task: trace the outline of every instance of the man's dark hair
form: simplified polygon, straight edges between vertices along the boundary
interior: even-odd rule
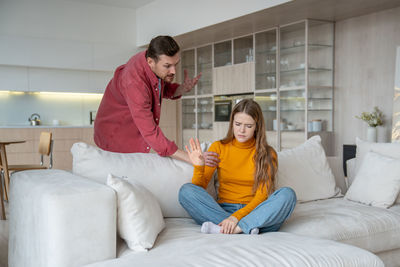
[[[154,38],[153,38],[148,46],[146,53],[146,58],[150,57],[151,58],[157,62],[159,58],[158,58],[160,55],[173,56],[180,50],[179,46],[173,38],[169,36],[158,36]]]

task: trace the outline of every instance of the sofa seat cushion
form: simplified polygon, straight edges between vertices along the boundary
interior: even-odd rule
[[[185,218],[168,218],[166,222],[166,227],[157,240],[152,250],[145,252],[134,252],[129,250],[124,245],[119,252],[120,258],[92,264],[86,266],[97,267],[165,266],[275,266],[383,266],[382,262],[378,257],[367,251],[351,246],[332,241],[306,237],[288,233],[278,232],[267,233],[259,235],[238,235],[204,234],[200,233],[200,226],[195,224],[193,220]]]
[[[375,253],[400,248],[400,213],[395,212],[390,209],[384,209],[365,205],[340,198],[308,202],[297,205],[292,215],[285,223],[282,227],[281,231],[307,236],[334,240],[359,247]]]

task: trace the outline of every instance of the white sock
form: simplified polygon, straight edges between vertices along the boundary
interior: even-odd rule
[[[222,233],[220,231],[221,227],[211,222],[204,222],[201,227],[201,232],[207,234],[218,234]]]
[[[251,235],[255,235],[259,234],[259,228],[253,228],[250,232]]]

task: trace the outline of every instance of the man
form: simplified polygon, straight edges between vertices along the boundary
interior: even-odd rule
[[[179,46],[171,36],[159,36],[152,39],[147,50],[134,55],[127,63],[117,68],[112,79],[108,84],[96,116],[94,128],[94,140],[98,147],[108,151],[126,153],[148,153],[152,147],[160,156],[168,156],[191,163],[186,152],[178,148],[176,144],[165,137],[159,126],[162,98],[177,99],[183,94],[190,91],[197,83],[202,74],[194,78],[188,78],[187,71],[184,71],[184,82],[180,85],[172,82],[176,73],[176,67],[180,60]],[[207,165],[214,166],[218,163],[217,154],[207,151],[204,155],[206,159]]]

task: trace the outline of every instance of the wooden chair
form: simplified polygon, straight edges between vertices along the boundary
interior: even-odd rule
[[[40,155],[40,164],[30,164],[12,165],[8,165],[8,171],[11,172],[39,169],[47,169],[47,168],[51,169],[53,164],[53,160],[52,151],[53,146],[52,133],[50,132],[42,132],[40,136],[39,147],[38,151]],[[8,191],[9,186],[9,182],[5,177],[4,173],[4,169],[1,170],[1,175],[4,180],[5,186],[5,198],[7,201],[9,192]],[[50,157],[49,158],[49,166],[47,167],[43,165],[45,155]]]
[[[5,210],[3,195],[3,180],[1,175],[0,178],[0,193],[1,209],[0,218],[1,220],[5,220],[6,219]]]

